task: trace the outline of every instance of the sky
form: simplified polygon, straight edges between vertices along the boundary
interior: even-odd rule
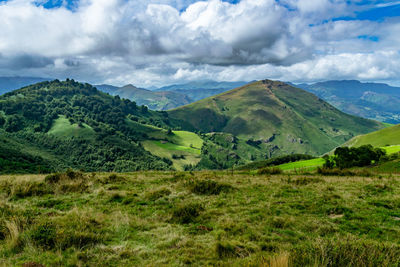
[[[105,83],[115,85],[133,84],[142,87],[160,86],[199,80],[244,81],[267,79],[304,83],[332,80],[356,79],[363,81],[385,82],[394,85],[400,85],[400,1],[346,0],[213,0],[205,1],[177,0],[0,0],[0,76],[29,76],[64,79],[70,78],[95,84]]]

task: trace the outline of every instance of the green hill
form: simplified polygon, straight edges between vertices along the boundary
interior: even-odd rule
[[[281,82],[265,80],[246,85],[213,97],[210,97],[182,107],[168,111],[172,124],[186,130],[206,132],[224,132],[232,134],[242,140],[255,147],[264,154],[266,158],[283,154],[300,153],[315,155],[320,155],[340,145],[355,136],[384,128],[384,125],[378,122],[349,115],[342,112],[310,93]]]
[[[152,154],[144,149],[141,142],[148,139],[148,129],[155,129],[159,132],[168,132],[160,128],[168,128],[168,118],[166,112],[155,112],[126,99],[122,100],[99,91],[90,85],[69,80],[61,82],[57,80],[50,82],[43,82],[14,91],[0,96],[0,163],[0,172],[31,172],[55,170],[61,170],[69,167],[91,171],[127,171],[153,169],[172,169],[172,162],[168,159],[163,159]]]
[[[394,126],[388,127],[384,129],[367,134],[363,135],[357,136],[348,141],[345,145],[352,146],[359,146],[363,145],[370,144],[375,147],[381,147],[389,145],[400,145],[400,125],[396,125]]]

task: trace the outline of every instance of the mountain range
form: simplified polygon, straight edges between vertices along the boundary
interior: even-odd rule
[[[298,87],[308,91],[320,97],[339,109],[347,113],[384,122],[396,124],[400,123],[400,87],[394,87],[381,83],[365,83],[355,80],[345,80],[341,81],[329,81],[310,84],[301,84],[295,85]]]
[[[345,114],[319,98],[312,94],[284,83],[266,80],[252,83],[206,99],[169,111],[152,111],[129,100],[102,92],[89,84],[80,83],[68,79],[64,81],[41,82],[0,96],[0,158],[2,171],[8,170],[32,172],[32,168],[39,168],[43,171],[64,169],[70,167],[87,171],[127,171],[149,169],[221,169],[283,154],[302,153],[317,155],[324,153],[343,143],[355,135],[367,133],[384,127],[382,123]]]

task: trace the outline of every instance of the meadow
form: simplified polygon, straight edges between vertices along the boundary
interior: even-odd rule
[[[204,266],[399,266],[400,247],[400,174],[364,172],[350,176],[322,176],[315,173],[267,175],[259,175],[246,172],[155,172],[111,173],[84,173],[68,171],[66,173],[47,175],[0,175],[0,265],[16,266],[39,263],[45,266],[179,266],[189,265]]]

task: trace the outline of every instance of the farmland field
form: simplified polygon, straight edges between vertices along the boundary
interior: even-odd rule
[[[70,171],[57,175],[0,175],[0,265],[6,266],[38,263],[48,266],[132,266],[188,265],[279,266],[349,266],[397,266],[400,255],[400,175],[374,173],[368,177],[326,177],[315,175],[253,175],[246,172],[227,173],[223,172],[141,172],[116,174],[106,173],[82,173]]]

